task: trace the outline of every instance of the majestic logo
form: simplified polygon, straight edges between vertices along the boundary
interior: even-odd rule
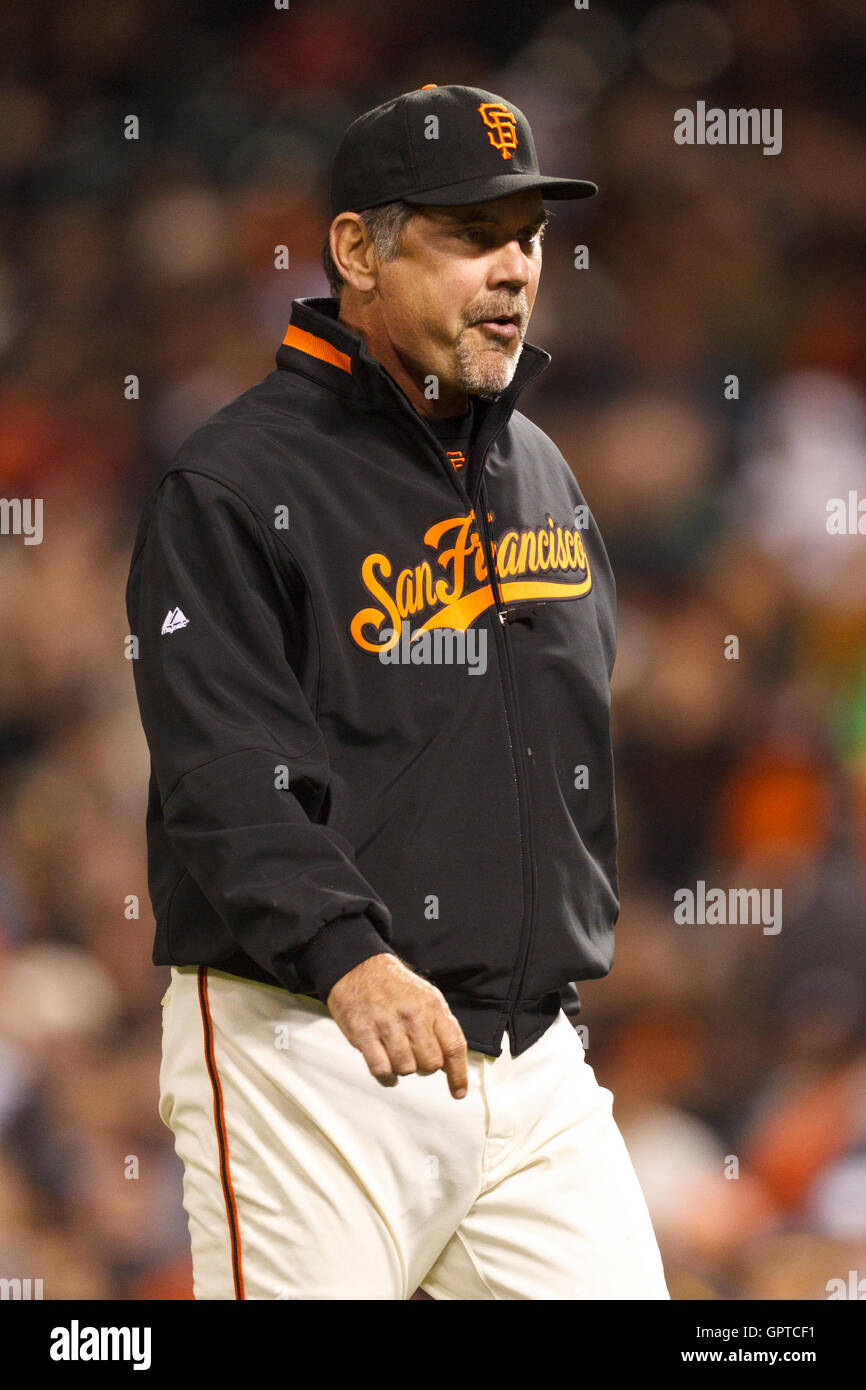
[[[500,151],[503,159],[511,159],[511,150],[516,150],[517,146],[516,119],[513,113],[501,103],[481,103],[478,108],[485,126],[488,127],[488,138],[492,146]]]
[[[351,620],[350,633],[356,644],[365,651],[381,653],[400,641],[403,619],[428,614],[415,628],[412,636],[441,627],[464,632],[475,619],[496,602],[473,512],[434,523],[423,536],[424,544],[433,548],[436,569],[429,558],[399,572],[391,583],[393,567],[387,555],[376,551],[367,555],[361,565],[361,581],[378,606],[361,608]],[[579,528],[561,526],[547,513],[547,524],[534,529],[508,530],[492,548],[502,600],[506,603],[534,599],[553,600],[586,595],[592,584],[589,563]],[[560,572],[562,578],[530,579],[521,576]],[[388,640],[380,640],[379,635],[384,628],[390,629]]]
[[[188,625],[189,621],[180,609],[177,607],[169,610],[163,622],[161,629],[161,635],[169,634]]]

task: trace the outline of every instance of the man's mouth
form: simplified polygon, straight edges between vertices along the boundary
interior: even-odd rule
[[[480,321],[473,325],[483,329],[505,340],[518,336],[520,317],[517,313],[513,315],[504,315]]]

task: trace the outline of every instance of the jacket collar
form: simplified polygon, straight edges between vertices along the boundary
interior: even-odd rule
[[[364,339],[339,320],[339,301],[324,297],[307,297],[293,300],[290,322],[283,342],[276,354],[277,368],[300,372],[340,394],[362,398],[369,403],[393,410],[400,399],[419,421],[423,419],[394,379],[370,352]],[[549,365],[552,357],[545,350],[525,341],[511,384],[502,392],[485,402],[485,424],[498,430],[507,422],[523,389]]]

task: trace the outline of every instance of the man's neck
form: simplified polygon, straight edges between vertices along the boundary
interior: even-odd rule
[[[467,393],[459,389],[440,385],[440,395],[438,399],[428,399],[423,388],[405,364],[379,321],[363,319],[347,311],[346,306],[341,302],[338,320],[351,330],[363,338],[371,354],[376,358],[402,389],[418,413],[426,417],[442,419],[465,414],[470,406]]]

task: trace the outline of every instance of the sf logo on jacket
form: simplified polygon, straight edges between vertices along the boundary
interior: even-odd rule
[[[434,523],[424,534],[423,544],[433,550],[433,559],[423,559],[393,575],[393,565],[387,554],[375,550],[366,556],[361,565],[361,580],[377,606],[358,609],[350,624],[351,637],[362,650],[382,653],[398,642],[402,620],[416,615],[419,619],[416,633],[445,627],[462,632],[496,601],[473,512]],[[590,589],[593,581],[581,533],[575,526],[562,526],[548,513],[545,526],[507,530],[493,548],[502,597],[505,602],[583,597]],[[376,639],[388,619],[393,633],[384,642]],[[542,573],[550,578],[528,578]]]

